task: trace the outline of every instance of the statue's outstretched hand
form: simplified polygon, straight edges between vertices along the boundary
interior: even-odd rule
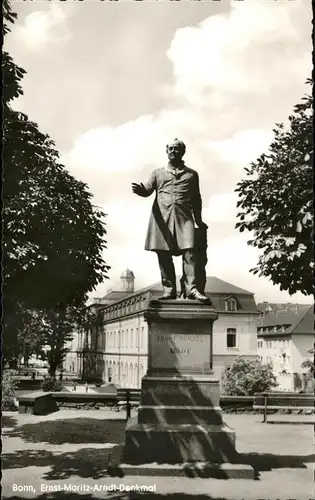
[[[136,195],[142,196],[144,195],[146,191],[144,186],[143,183],[137,184],[138,183],[133,183],[131,184],[133,193],[138,194]]]

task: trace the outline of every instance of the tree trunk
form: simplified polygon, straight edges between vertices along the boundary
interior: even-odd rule
[[[48,371],[50,376],[55,380],[56,380],[56,367],[54,363],[53,365],[51,365],[50,364],[49,369]]]
[[[12,369],[16,370],[18,366],[18,363],[16,358],[12,359],[11,358],[8,362],[9,368]]]
[[[51,349],[48,354],[47,359],[49,366],[48,371],[48,373],[55,381],[56,377],[56,372],[57,366],[55,352]]]
[[[24,366],[27,367],[28,367],[29,363],[29,352],[28,354],[27,350],[25,350],[24,361]]]

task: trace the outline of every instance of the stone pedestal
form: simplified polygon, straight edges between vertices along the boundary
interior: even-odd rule
[[[210,306],[187,300],[173,300],[171,301],[152,301],[146,315],[149,328],[149,346],[148,371],[142,382],[142,395],[137,417],[128,421],[126,429],[123,456],[124,467],[137,467],[142,469],[148,464],[169,464],[177,464],[182,468],[183,464],[211,464],[222,464],[236,461],[235,432],[223,424],[220,403],[220,394],[219,381],[214,375],[212,369],[212,328],[217,315]]]

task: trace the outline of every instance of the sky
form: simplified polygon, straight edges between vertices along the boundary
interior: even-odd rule
[[[102,297],[109,288],[117,289],[120,285],[120,275],[127,266],[134,271],[136,289],[160,280],[156,255],[143,249],[153,197],[143,199],[131,193],[131,182],[146,182],[153,169],[166,164],[165,144],[177,136],[187,144],[185,163],[198,172],[203,203],[203,219],[208,225],[208,256],[207,275],[217,277],[254,293],[257,301],[310,303],[310,299],[300,294],[290,296],[266,279],[253,276],[248,270],[257,264],[258,252],[246,244],[251,235],[236,231],[236,184],[245,177],[244,168],[266,151],[272,140],[275,123],[285,122],[293,108],[307,91],[305,80],[311,76],[311,2],[307,0],[181,1],[126,1],[113,2],[93,0],[63,2],[38,0],[24,2],[17,0],[11,3],[19,17],[6,40],[6,48],[14,58],[15,62],[27,71],[23,84],[24,95],[14,102],[14,107],[23,112],[54,140],[61,154],[62,162],[73,176],[87,183],[93,195],[93,203],[103,208],[107,216],[107,249],[103,257],[110,266],[109,279],[97,287],[92,296]],[[181,274],[181,261],[176,258],[176,271]]]

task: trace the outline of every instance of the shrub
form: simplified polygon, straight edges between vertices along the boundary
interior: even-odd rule
[[[255,394],[269,390],[277,385],[275,376],[274,376],[271,364],[262,364],[260,360],[256,359],[247,359],[243,357],[238,357],[231,365],[225,369],[223,381],[223,394],[240,396],[245,395],[251,396]]]
[[[12,376],[17,376],[19,375],[19,371],[17,369],[7,368],[9,369],[5,369],[5,372],[9,373]]]
[[[48,392],[55,392],[62,391],[63,388],[62,381],[54,379],[53,377],[48,376],[44,376],[44,378],[42,386],[43,391]]]
[[[18,386],[18,381],[13,379],[12,370],[5,370],[2,375],[2,397],[1,406],[2,410],[12,410],[16,408],[14,401],[15,395],[15,391]]]

